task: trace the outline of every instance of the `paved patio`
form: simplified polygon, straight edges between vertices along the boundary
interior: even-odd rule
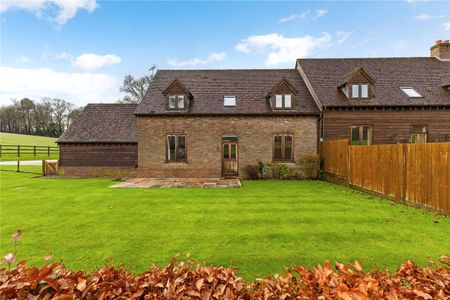
[[[240,180],[237,178],[230,179],[210,178],[163,178],[165,179],[157,178],[133,178],[117,184],[110,187],[115,188],[238,188],[242,187]]]

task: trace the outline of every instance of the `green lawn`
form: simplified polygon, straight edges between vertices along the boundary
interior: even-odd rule
[[[29,135],[6,133],[0,132],[0,145],[16,145],[39,146],[58,146],[55,142],[57,138],[38,136]],[[47,154],[38,154],[34,157],[33,153],[21,154],[20,157],[15,154],[10,153],[6,154],[2,153],[0,161],[6,161],[29,160],[56,159],[58,159],[59,154],[55,153],[51,153],[49,157]]]
[[[56,138],[40,136],[27,135],[21,134],[16,134],[0,132],[0,144],[24,145],[28,145],[51,146],[56,146]]]
[[[392,271],[408,258],[424,265],[428,257],[437,260],[440,255],[450,253],[450,219],[432,213],[383,200],[340,186],[317,181],[245,181],[243,189],[113,189],[108,187],[115,181],[104,179],[55,179],[33,178],[36,174],[11,172],[3,165],[1,173],[1,256],[12,250],[11,235],[18,229],[23,229],[24,237],[20,243],[18,257],[34,264],[43,264],[43,253],[53,252],[55,260],[63,260],[68,267],[88,271],[103,265],[107,258],[113,257],[115,264],[124,264],[126,268],[138,272],[149,268],[151,263],[165,265],[173,255],[190,253],[194,259],[210,264],[239,267],[238,274],[247,279],[283,271],[283,267],[294,263],[311,267],[326,260],[345,262],[360,261],[365,268],[388,268]],[[23,167],[27,170],[39,172],[39,167]]]

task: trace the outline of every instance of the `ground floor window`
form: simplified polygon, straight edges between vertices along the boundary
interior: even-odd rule
[[[171,162],[178,161],[186,161],[186,139],[185,135],[167,135],[167,161]]]
[[[280,135],[275,135],[273,139],[273,160],[276,161],[292,161],[293,159],[293,136],[291,135],[287,135],[284,134]]]
[[[410,139],[411,143],[426,143],[427,141],[427,126],[423,125],[412,125],[411,128],[411,137]]]
[[[369,125],[355,125],[351,126],[351,144],[354,145],[370,145],[372,142],[372,127]]]

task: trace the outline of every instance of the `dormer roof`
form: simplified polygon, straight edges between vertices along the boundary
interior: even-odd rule
[[[183,84],[179,79],[175,78],[162,92],[162,94],[166,96],[167,95],[176,87],[178,86],[184,93],[189,95],[189,97],[192,97],[192,95],[188,89]]]
[[[283,85],[287,87],[292,93],[296,95],[299,92],[295,87],[287,78],[283,77],[270,89],[270,90],[267,94],[267,98],[269,98],[280,89]]]
[[[365,71],[363,67],[359,66],[357,67],[345,75],[341,82],[339,83],[338,88],[340,88],[350,83],[356,78],[360,76],[362,76],[366,79],[368,83],[373,84],[371,85],[375,84],[375,80]]]

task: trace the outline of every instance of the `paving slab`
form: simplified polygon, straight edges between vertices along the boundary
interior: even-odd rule
[[[113,188],[238,188],[243,187],[239,178],[225,179],[221,178],[132,178],[111,186]]]

